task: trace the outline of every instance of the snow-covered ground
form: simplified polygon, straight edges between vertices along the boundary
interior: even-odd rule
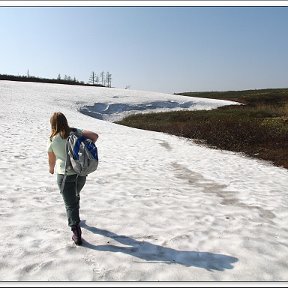
[[[288,199],[287,195],[288,171],[266,162],[248,158],[231,152],[210,149],[179,137],[121,126],[110,122],[134,111],[147,111],[147,107],[161,109],[207,109],[228,104],[229,102],[141,91],[52,84],[0,81],[0,153],[0,168],[1,174],[0,191],[1,238],[0,281],[227,281],[288,281]],[[56,177],[48,173],[46,146],[50,131],[50,115],[56,111],[61,111],[67,116],[70,126],[93,130],[101,136],[97,142],[100,160],[98,170],[87,177],[87,183],[81,194],[80,212],[84,243],[78,247],[71,241],[71,232],[67,225],[64,204],[56,183]],[[97,113],[108,121],[99,120],[80,113],[80,109],[85,113]]]

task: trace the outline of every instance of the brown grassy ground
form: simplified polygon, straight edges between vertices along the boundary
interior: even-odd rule
[[[167,112],[163,113],[139,114],[130,116],[116,123],[137,128],[162,132],[193,139],[214,148],[239,152],[243,152],[249,156],[273,162],[275,165],[284,167],[288,169],[288,89],[265,89],[263,90],[257,90],[218,92],[182,93],[182,95],[200,97],[204,97],[218,99],[223,99],[237,101],[246,105],[234,105],[222,107],[212,110]]]

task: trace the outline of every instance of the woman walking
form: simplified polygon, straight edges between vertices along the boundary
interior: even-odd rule
[[[66,155],[66,141],[71,131],[90,139],[95,143],[98,138],[98,134],[92,131],[69,127],[68,122],[64,114],[60,112],[54,112],[50,119],[51,129],[51,133],[48,145],[48,153],[49,171],[52,175],[56,170],[57,178],[57,183],[63,198],[66,210],[68,221],[68,225],[73,233],[72,238],[76,245],[80,245],[82,244],[79,212],[80,192],[84,186],[86,181],[86,176],[80,176],[71,170],[65,173]]]

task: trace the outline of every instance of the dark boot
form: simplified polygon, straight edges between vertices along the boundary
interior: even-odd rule
[[[82,234],[81,229],[79,223],[78,225],[75,225],[71,227],[71,231],[73,232],[72,239],[75,243],[77,245],[82,245],[82,242],[81,235]]]

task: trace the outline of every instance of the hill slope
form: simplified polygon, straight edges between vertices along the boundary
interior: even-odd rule
[[[231,152],[210,149],[185,139],[170,135],[125,127],[117,124],[92,118],[78,112],[79,107],[96,103],[142,103],[146,101],[184,101],[182,97],[157,93],[47,84],[11,82],[0,81],[0,116],[1,158],[0,162],[1,178],[0,188],[1,238],[0,281],[210,281],[287,281],[288,266],[285,260],[288,256],[288,225],[287,170]],[[46,143],[50,132],[49,119],[53,111],[62,111],[67,117],[71,126],[94,130],[99,134],[98,148],[100,160],[98,171],[88,176],[86,185],[81,194],[80,216],[84,242],[82,247],[73,246],[66,218],[64,204],[57,186],[55,176],[49,175],[47,162]]]

